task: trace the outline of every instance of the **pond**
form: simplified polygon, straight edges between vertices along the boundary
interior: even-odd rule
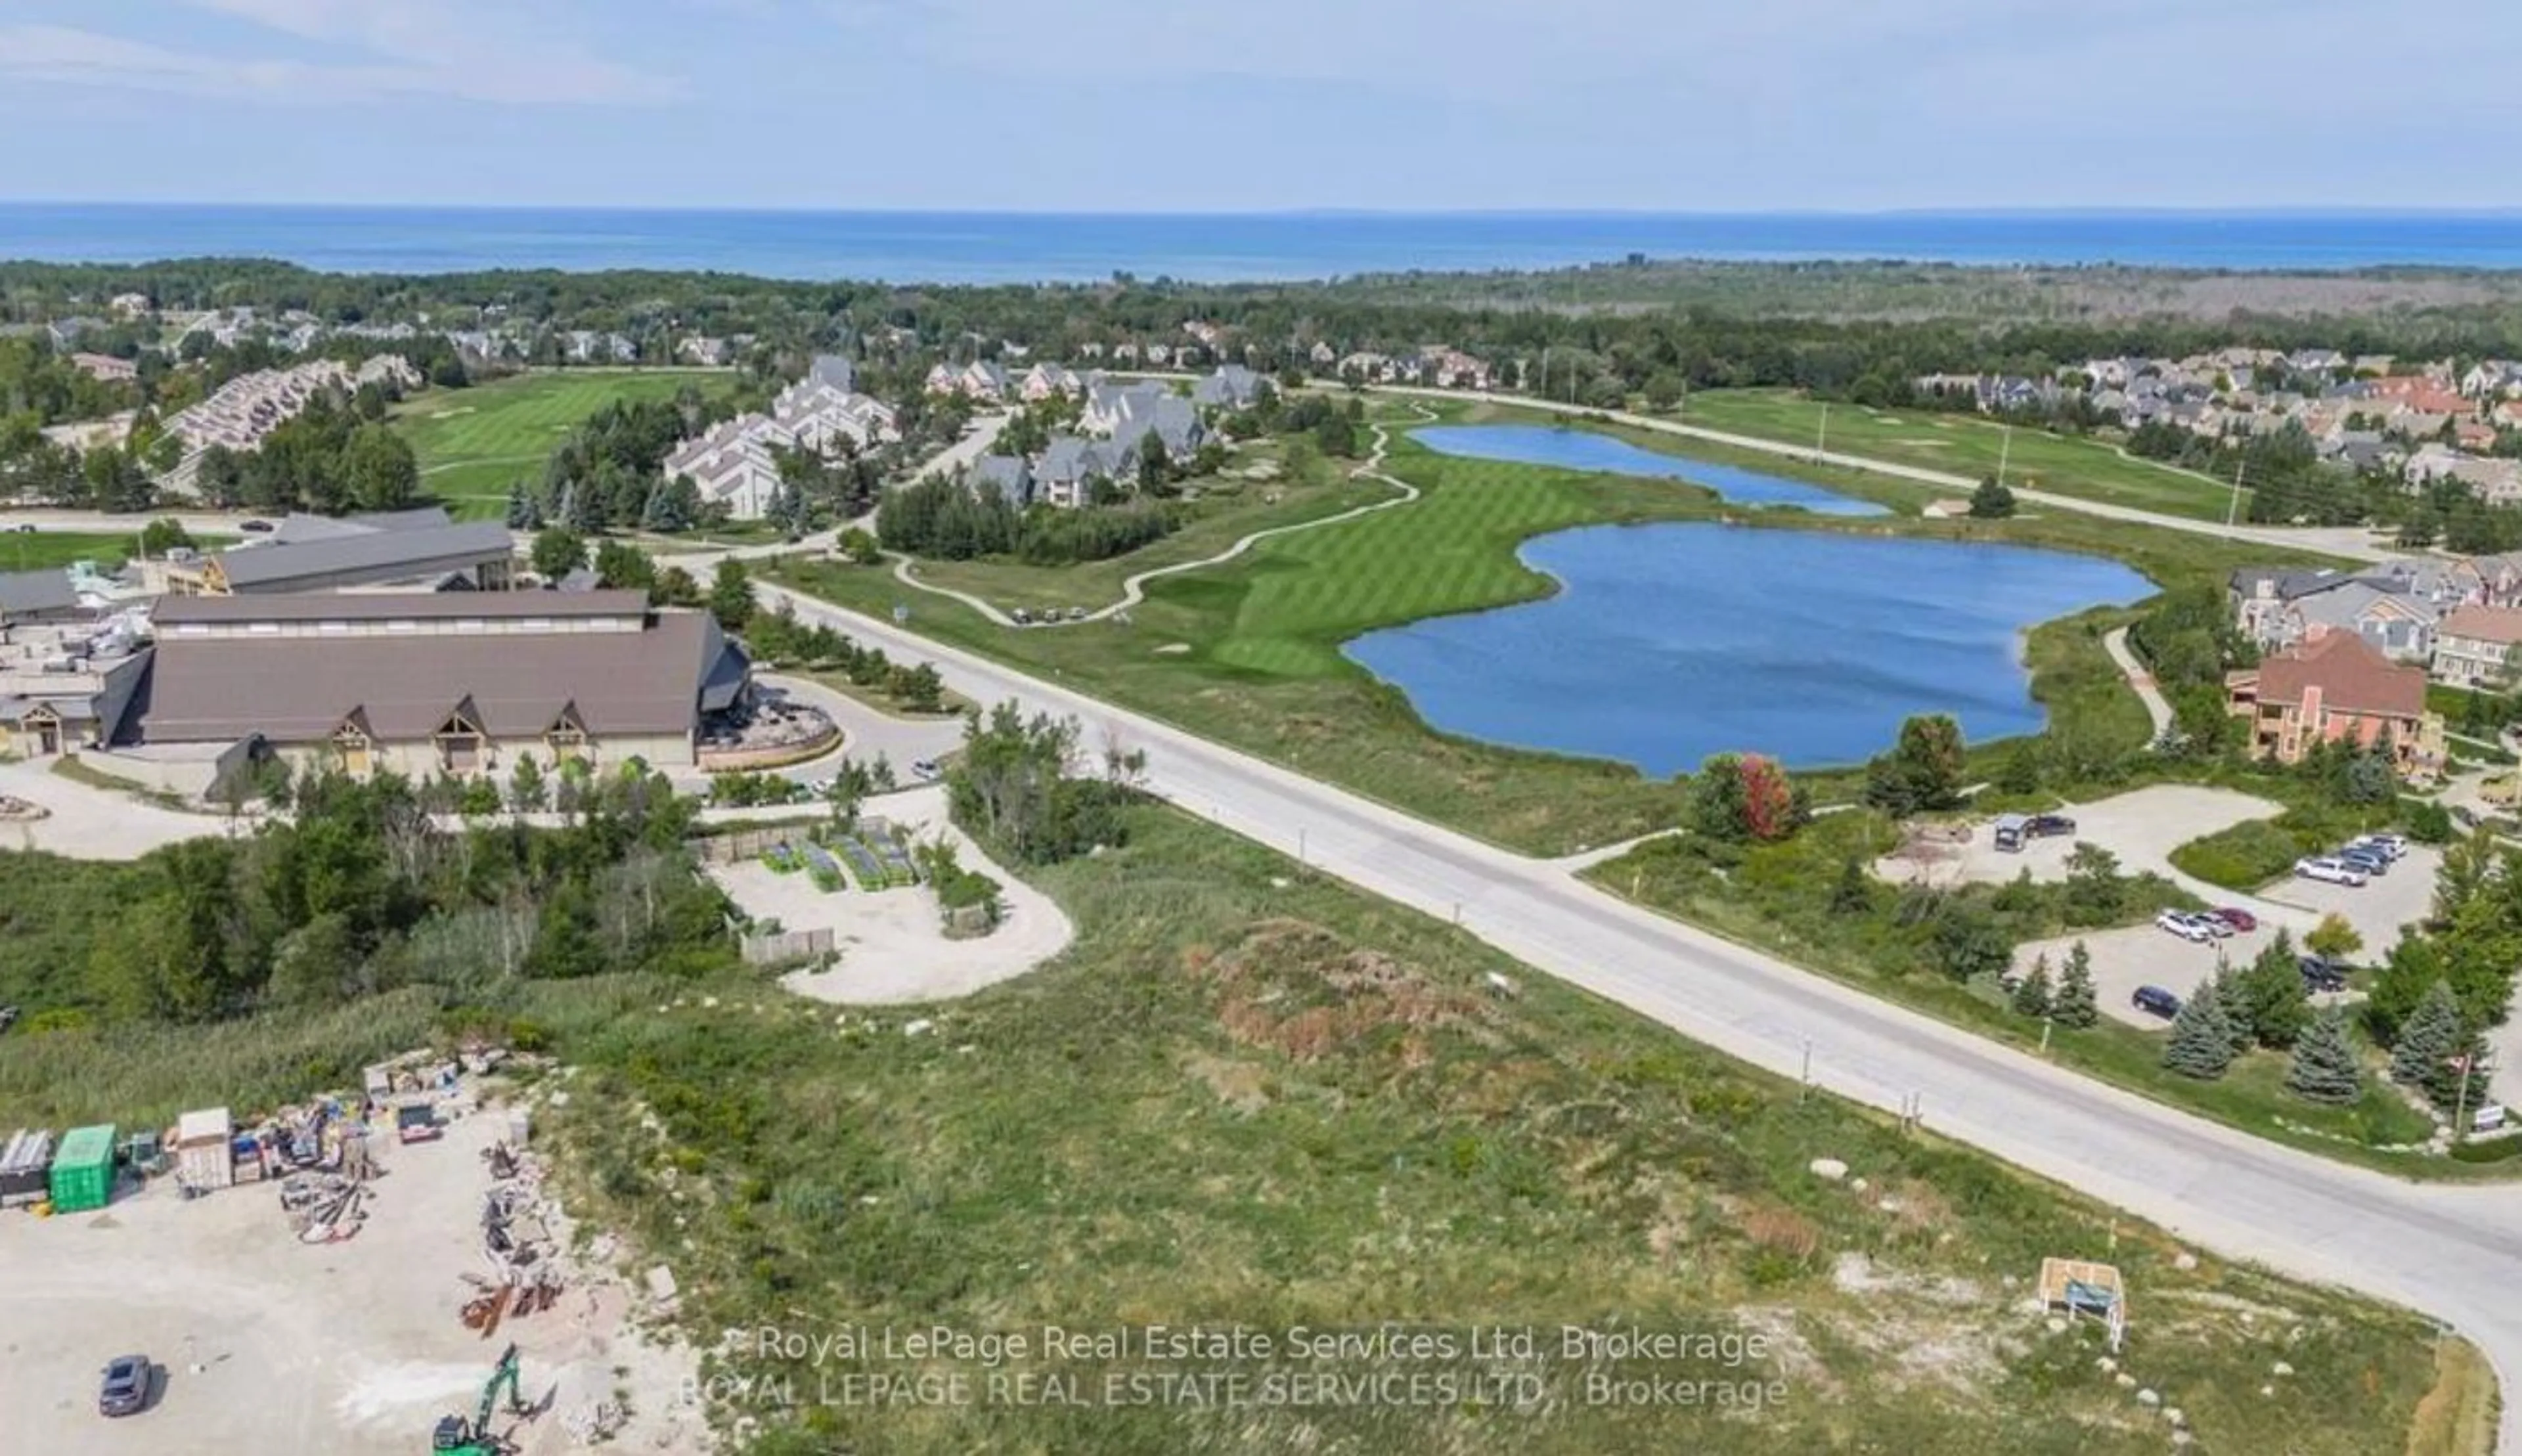
[[[1906,715],[1951,712],[1973,741],[2038,730],[2044,725],[2020,655],[2029,627],[2098,605],[2134,603],[2156,589],[2143,576],[2117,562],[2043,549],[1697,523],[1574,529],[1526,541],[1519,558],[1559,582],[1558,593],[1541,601],[1379,630],[1346,643],[1347,656],[1404,692],[1426,722],[1442,731],[1502,744],[1627,762],[1656,776],[1694,769],[1710,752],[1762,751],[1797,769],[1857,764],[1890,746]]]
[[[1408,432],[1411,438],[1442,454],[1586,471],[1679,480],[1710,489],[1729,501],[1745,504],[1797,506],[1813,512],[1840,515],[1888,514],[1886,507],[1804,483],[1735,467],[1651,451],[1607,435],[1584,430],[1521,425],[1427,426]]]

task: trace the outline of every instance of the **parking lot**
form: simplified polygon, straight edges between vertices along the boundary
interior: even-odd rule
[[[2363,887],[2352,887],[2292,877],[2267,887],[2265,898],[2319,916],[2335,913],[2344,916],[2364,939],[2363,960],[2379,960],[2399,938],[2401,926],[2423,919],[2429,914],[2442,854],[2437,848],[2412,844],[2386,875],[2369,879]]]
[[[2054,882],[2066,878],[2066,863],[2077,841],[2089,841],[2112,851],[2127,872],[2151,871],[2172,878],[2206,898],[2226,893],[2187,879],[2171,867],[2169,856],[2177,846],[2242,822],[2282,813],[2283,805],[2226,789],[2169,784],[2152,786],[2086,804],[2069,805],[2058,811],[2077,822],[2075,833],[2032,839],[2019,851],[1997,850],[1986,822],[1974,824],[1969,838],[1929,861],[1897,856],[1878,862],[1877,870],[1886,878],[1900,881],[1918,874],[1938,885],[1970,881],[2003,883],[2028,870],[2036,882]]]
[[[2053,981],[2062,973],[2072,944],[2081,939],[2089,954],[2100,1013],[2129,1025],[2164,1030],[2170,1022],[2132,1007],[2130,997],[2142,985],[2160,986],[2186,1000],[2217,968],[2220,959],[2239,964],[2250,963],[2268,943],[2274,931],[2267,924],[2209,943],[2192,943],[2149,923],[2068,935],[2019,946],[2014,963],[2016,974],[2027,972],[2037,957],[2047,957]],[[2339,996],[2314,997],[2316,1005],[2343,999]]]

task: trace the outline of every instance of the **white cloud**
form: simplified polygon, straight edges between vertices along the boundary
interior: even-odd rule
[[[526,104],[634,103],[675,95],[677,85],[595,56],[529,12],[552,7],[493,0],[176,0],[180,6],[241,23],[257,35],[257,54],[223,45],[181,46],[45,23],[0,25],[0,74],[30,80],[302,104],[328,104],[400,96],[434,96],[466,101]],[[158,30],[196,30],[198,25],[167,26]]]

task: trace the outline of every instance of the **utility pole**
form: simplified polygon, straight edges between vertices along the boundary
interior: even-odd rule
[[[1827,423],[1830,404],[1825,400],[1821,406],[1815,458],[1817,462],[1827,454]]]
[[[2237,462],[2233,487],[2229,497],[2227,518],[2225,523],[2228,529],[2232,528],[2236,522],[2247,463],[2246,457]]]
[[[2003,487],[2010,458],[2011,424],[2007,423],[2003,428],[2001,439],[2000,459],[1996,474],[1996,481],[1999,487]]]

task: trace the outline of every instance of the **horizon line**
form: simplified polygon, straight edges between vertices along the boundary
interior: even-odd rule
[[[0,209],[71,208],[143,210],[218,209],[326,212],[441,211],[582,213],[668,213],[863,217],[907,216],[1133,218],[1148,219],[1288,218],[1710,220],[1920,218],[2213,218],[2413,217],[2522,220],[2522,205],[2388,207],[2365,204],[2277,204],[2238,207],[2161,205],[1938,206],[1883,208],[1675,209],[1642,208],[1399,208],[1301,207],[1231,209],[1077,209],[956,207],[844,207],[745,204],[551,204],[517,202],[303,202],[169,199],[0,198]]]

